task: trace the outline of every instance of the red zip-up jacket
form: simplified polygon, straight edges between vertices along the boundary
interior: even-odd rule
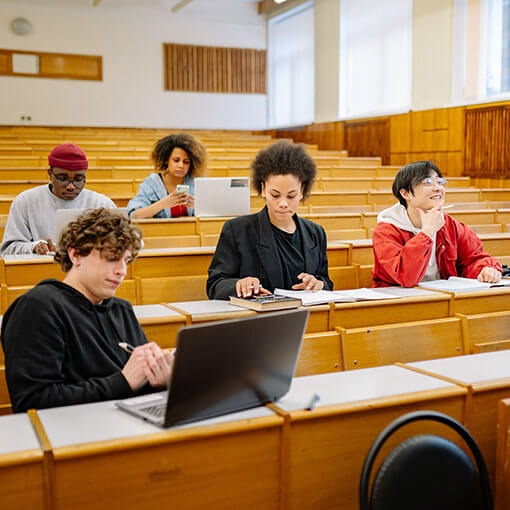
[[[413,287],[420,283],[426,271],[433,248],[433,240],[426,234],[422,232],[415,235],[411,232],[401,229],[390,223],[382,222],[377,224],[373,234],[373,246],[375,261],[373,275],[374,287],[393,286]],[[460,276],[468,278],[477,278],[481,270],[487,266],[492,267],[501,272],[503,267],[497,260],[484,251],[482,243],[475,233],[466,225],[445,214],[444,216],[445,224],[437,233],[436,240],[436,255],[438,268],[442,279],[446,279],[451,276]]]

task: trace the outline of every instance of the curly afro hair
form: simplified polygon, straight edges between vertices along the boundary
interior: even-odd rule
[[[54,258],[60,265],[64,272],[68,272],[73,266],[68,254],[68,248],[74,248],[80,256],[88,256],[94,248],[99,250],[103,256],[110,257],[119,261],[128,249],[131,253],[131,262],[136,258],[142,245],[142,234],[139,228],[131,224],[127,218],[114,210],[105,208],[97,209],[90,209],[81,214],[76,220],[71,222],[63,231],[58,242],[57,248]]]
[[[168,161],[174,148],[180,148],[185,151],[190,159],[190,166],[189,175],[194,177],[203,175],[205,169],[207,158],[207,152],[203,144],[195,137],[186,133],[177,133],[165,137],[157,141],[154,146],[152,154],[152,158],[155,166],[158,172],[163,172],[167,170],[168,166]]]
[[[295,144],[282,140],[260,151],[255,158],[251,165],[253,186],[259,195],[261,194],[263,185],[271,175],[282,175],[291,174],[297,177],[302,184],[303,200],[309,196],[316,177],[317,170],[315,162],[307,153],[303,144]]]

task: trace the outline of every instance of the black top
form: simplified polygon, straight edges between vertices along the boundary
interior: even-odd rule
[[[153,391],[148,384],[136,392],[132,391],[121,371],[130,356],[117,345],[121,340],[136,346],[148,342],[129,302],[114,297],[104,300],[100,305],[94,305],[82,294],[70,286],[57,280],[49,279],[43,281],[14,301],[5,314],[2,323],[2,342],[5,354],[6,378],[12,405],[14,412],[50,407],[124,398]]]
[[[210,299],[228,299],[236,294],[235,287],[238,280],[248,276],[257,277],[266,290],[272,291],[276,288],[291,288],[285,284],[284,273],[271,223],[265,206],[260,212],[228,220],[224,225],[208,272],[207,292]],[[333,285],[328,275],[327,244],[326,234],[321,226],[295,215],[294,220],[301,239],[302,248],[301,253],[304,260],[304,272],[312,275],[324,282],[324,289],[332,291]]]
[[[294,233],[289,233],[282,230],[271,224],[276,243],[276,247],[282,268],[284,283],[284,288],[289,289],[295,284],[302,283],[296,276],[304,272],[304,260],[302,240],[299,229],[296,229]]]

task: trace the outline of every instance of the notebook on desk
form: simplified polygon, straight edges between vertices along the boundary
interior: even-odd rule
[[[131,398],[116,403],[120,409],[162,427],[184,424],[247,409],[277,400],[287,393],[294,373],[309,314],[308,310],[299,309],[290,311],[270,313],[259,316],[189,326],[179,330],[174,364],[168,391]]]

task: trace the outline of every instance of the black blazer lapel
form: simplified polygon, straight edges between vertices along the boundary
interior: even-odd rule
[[[269,219],[266,207],[257,214],[258,226],[258,233],[257,252],[262,268],[271,284],[275,288],[282,288],[284,284],[283,279],[283,270],[281,266],[271,225]]]
[[[300,230],[303,246],[303,252],[305,263],[305,272],[312,275],[316,274],[320,265],[320,259],[321,255],[320,248],[317,237],[299,216],[295,215],[297,226]]]

